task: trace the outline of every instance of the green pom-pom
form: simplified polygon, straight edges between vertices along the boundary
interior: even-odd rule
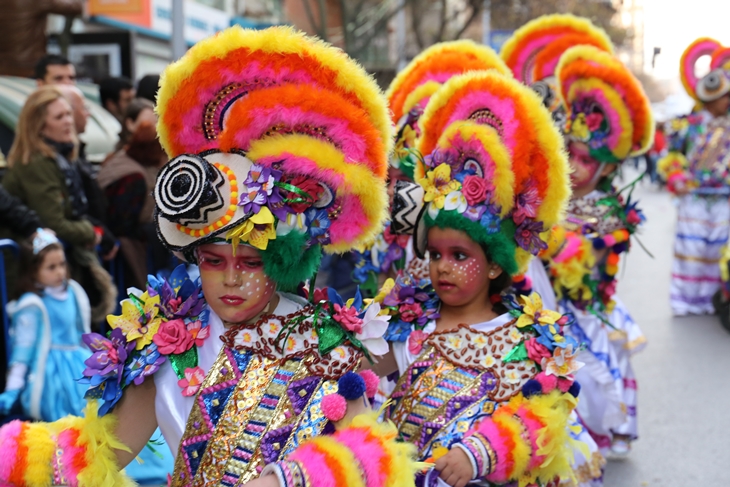
[[[276,282],[278,290],[286,292],[294,292],[300,283],[312,277],[319,266],[322,254],[320,245],[314,245],[304,250],[307,243],[307,236],[297,231],[293,231],[268,242],[267,249],[261,252],[262,259],[266,275]]]
[[[471,239],[485,247],[488,252],[490,261],[495,263],[510,276],[517,275],[518,267],[515,257],[516,243],[514,239],[515,225],[511,220],[503,220],[499,232],[489,234],[480,223],[471,220],[454,211],[448,210],[440,210],[435,220],[426,213],[425,222],[427,227],[437,226],[442,229],[449,228],[465,232]]]

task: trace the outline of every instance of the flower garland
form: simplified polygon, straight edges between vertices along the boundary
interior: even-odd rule
[[[353,346],[361,351],[369,361],[373,362],[372,355],[381,356],[386,354],[389,349],[387,342],[383,337],[387,330],[390,317],[381,311],[380,303],[372,300],[368,302],[364,300],[358,287],[355,297],[345,302],[339,294],[332,288],[314,289],[311,298],[313,308],[312,313],[304,314],[296,317],[282,327],[277,340],[281,343],[287,343],[290,334],[304,321],[310,320],[317,335],[319,353],[324,356],[339,346],[348,342]]]
[[[502,220],[511,219],[515,225],[514,235],[509,235],[519,247],[534,255],[548,246],[539,236],[544,230],[543,223],[536,220],[540,199],[537,189],[532,185],[520,193],[510,214],[505,217],[501,215],[502,209],[492,202],[495,189],[492,184],[493,174],[479,174],[481,167],[474,161],[471,165],[467,155],[460,155],[456,148],[436,150],[424,159],[425,165],[431,169],[427,171],[425,177],[418,181],[425,191],[424,201],[428,204],[428,215],[435,220],[441,210],[453,211],[481,225],[488,234],[494,234],[503,230]],[[457,165],[455,161],[466,159],[467,163]]]
[[[269,240],[275,239],[277,235],[286,235],[294,229],[309,236],[309,241],[324,245],[330,243],[329,230],[331,220],[340,210],[334,196],[323,202],[323,194],[328,190],[314,179],[301,175],[287,175],[275,168],[253,164],[244,182],[246,190],[240,197],[238,205],[251,215],[246,221],[226,233],[226,240],[230,240],[235,249],[242,242],[262,250],[267,248]]]
[[[392,233],[390,222],[387,222],[383,231],[371,246],[361,251],[355,251],[355,267],[352,274],[353,280],[360,284],[362,290],[373,297],[377,292],[379,274],[387,275],[389,272],[403,270],[406,264],[406,252],[410,239],[410,235],[397,235]]]
[[[396,280],[388,279],[374,300],[382,302],[384,309],[390,316],[390,323],[385,335],[385,340],[393,342],[408,342],[409,351],[415,354],[420,353],[423,343],[428,336],[424,330],[429,322],[438,318],[439,314],[440,301],[429,280],[424,280],[417,284],[409,274],[400,274]]]
[[[84,381],[91,386],[84,397],[100,399],[104,401],[98,412],[103,415],[110,411],[122,396],[123,390],[133,383],[138,385],[158,370],[165,360],[169,361],[178,378],[184,396],[194,396],[202,383],[205,373],[198,365],[197,349],[210,337],[209,314],[199,281],[193,282],[188,275],[184,265],[179,265],[167,279],[148,275],[147,290],[143,292],[136,289],[130,290],[129,299],[122,301],[122,314],[118,316],[110,315],[107,319],[112,329],[107,337],[94,333],[85,334],[82,339],[92,351],[92,356],[85,361]]]
[[[564,334],[564,328],[575,322],[571,314],[562,315],[554,311],[544,309],[541,297],[534,292],[528,296],[507,294],[503,296],[502,303],[508,308],[510,315],[516,319],[514,334],[519,341],[501,360],[506,363],[531,360],[537,366],[538,374],[523,386],[523,395],[528,396],[538,393],[546,394],[557,388],[562,392],[568,392],[574,384],[573,375],[583,364],[575,360],[580,347],[575,339]]]

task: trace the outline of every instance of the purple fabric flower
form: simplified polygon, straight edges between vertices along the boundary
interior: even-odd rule
[[[134,384],[139,385],[143,383],[145,377],[152,375],[156,372],[165,361],[166,357],[161,355],[158,350],[156,345],[153,343],[136,353],[126,370],[125,381],[126,385],[134,381]]]
[[[249,171],[248,175],[244,183],[247,187],[247,191],[241,195],[239,205],[242,206],[247,213],[258,213],[261,207],[269,202],[275,205],[281,202],[281,197],[275,184],[281,177],[281,171],[266,167],[254,164]]]
[[[542,222],[537,222],[526,218],[517,228],[515,232],[515,240],[521,248],[533,255],[537,255],[540,250],[547,248],[547,244],[540,239],[540,233],[544,231]]]
[[[534,186],[530,186],[526,191],[518,195],[512,218],[517,225],[521,225],[526,218],[534,219],[537,214],[537,206],[539,202],[539,194],[537,190]]]
[[[446,164],[452,167],[457,162],[458,158],[458,151],[452,147],[447,149],[442,149],[436,150],[429,155],[424,158],[425,165],[432,168],[438,167],[441,164]]]
[[[476,206],[469,206],[463,215],[473,221],[480,221],[482,217],[487,209],[486,205],[480,205]]]
[[[390,270],[392,265],[403,257],[404,253],[403,249],[396,243],[390,244],[386,253],[382,257],[381,268],[381,272],[386,273]]]
[[[82,339],[92,352],[91,357],[85,360],[86,368],[83,372],[84,376],[89,378],[89,384],[94,388],[106,380],[115,379],[118,385],[121,381],[125,363],[130,352],[134,349],[135,343],[127,341],[121,329],[117,328],[112,331],[109,340],[98,333],[92,333],[84,334]]]

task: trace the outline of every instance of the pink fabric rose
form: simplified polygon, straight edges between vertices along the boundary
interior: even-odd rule
[[[539,364],[543,358],[550,358],[552,355],[550,351],[543,345],[537,342],[536,338],[531,338],[525,342],[525,346],[529,359]]]
[[[481,177],[470,175],[465,178],[462,187],[462,193],[470,206],[474,206],[481,202],[483,202],[486,198],[488,187],[487,181]]]
[[[410,323],[417,319],[423,315],[423,311],[420,305],[416,303],[409,304],[402,304],[399,308],[399,312],[401,316],[402,321]]]
[[[363,320],[357,316],[359,311],[352,307],[341,306],[338,304],[334,304],[335,313],[333,317],[337,322],[341,324],[344,328],[357,334],[362,333],[362,328]]]
[[[153,336],[153,341],[158,347],[159,352],[163,355],[178,354],[182,353],[190,349],[194,342],[193,338],[182,319],[177,319],[161,323],[158,332]]]
[[[637,211],[633,209],[628,212],[627,217],[627,222],[632,225],[640,224],[641,220],[641,219]]]
[[[586,117],[586,124],[591,132],[598,130],[603,120],[603,115],[599,113],[592,113]]]
[[[411,354],[416,355],[420,354],[422,350],[424,342],[428,336],[428,334],[420,330],[413,330],[409,336],[408,341],[408,349]]]

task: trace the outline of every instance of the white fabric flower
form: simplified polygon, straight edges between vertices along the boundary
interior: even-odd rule
[[[438,215],[440,210],[433,203],[429,203],[427,212],[429,216],[432,220],[436,219]]]
[[[288,234],[293,230],[297,230],[301,232],[306,232],[307,228],[306,223],[306,218],[304,213],[291,213],[287,215],[286,221],[279,221],[276,228],[276,232],[277,236],[283,236]]]
[[[378,356],[382,356],[389,352],[389,346],[387,342],[383,337],[388,327],[390,315],[379,315],[381,308],[380,303],[373,302],[367,309],[363,318],[362,331],[355,336],[371,354]]]
[[[459,213],[463,213],[467,209],[468,205],[466,199],[461,191],[453,191],[446,196],[444,204],[444,210],[455,210]]]

